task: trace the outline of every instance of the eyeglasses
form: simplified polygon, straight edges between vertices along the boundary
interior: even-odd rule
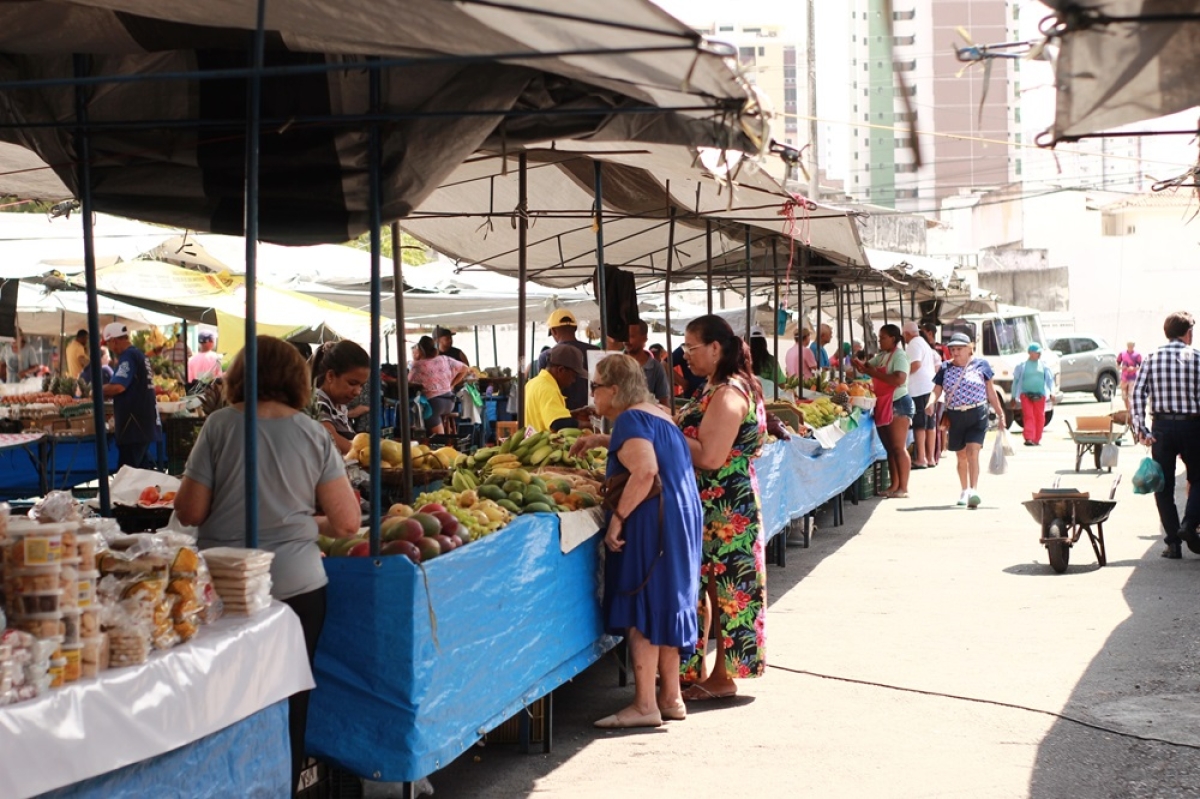
[[[599,389],[611,387],[611,385],[594,382],[590,382],[590,389],[593,394]]]
[[[685,354],[689,354],[693,351],[701,348],[705,346],[704,344],[700,344],[692,345],[683,344],[681,347]]]

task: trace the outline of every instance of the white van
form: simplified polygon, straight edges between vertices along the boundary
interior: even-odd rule
[[[1005,426],[1009,428],[1014,420],[1021,425],[1020,402],[1013,397],[1012,378],[1014,367],[1028,359],[1028,345],[1036,342],[1042,346],[1041,359],[1054,375],[1056,390],[1046,410],[1046,422],[1053,417],[1052,405],[1061,400],[1059,356],[1050,349],[1042,328],[1040,312],[1035,309],[998,304],[996,313],[972,314],[944,323],[941,329],[941,342],[946,343],[952,334],[960,332],[967,334],[975,344],[975,355],[988,361],[995,375],[993,382],[1006,413]]]

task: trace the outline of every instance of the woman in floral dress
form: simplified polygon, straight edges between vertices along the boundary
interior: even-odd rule
[[[733,696],[738,692],[733,678],[762,676],[765,666],[766,575],[760,497],[752,460],[760,454],[766,436],[766,416],[760,390],[752,374],[750,349],[722,318],[710,314],[692,321],[685,330],[684,356],[692,372],[708,379],[700,395],[681,410],[677,418],[691,449],[704,512],[703,551],[699,613],[700,638],[693,652],[683,652],[682,679],[693,682],[683,699],[693,701]],[[714,612],[718,614],[715,667],[708,675],[705,660],[709,620]]]

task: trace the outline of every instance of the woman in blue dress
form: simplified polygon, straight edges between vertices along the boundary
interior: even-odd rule
[[[666,720],[683,720],[687,715],[680,688],[680,650],[693,647],[698,637],[697,614],[701,550],[702,510],[688,445],[674,421],[648,391],[642,367],[631,356],[612,354],[599,362],[591,388],[598,413],[614,423],[609,443],[608,477],[630,474],[616,509],[610,514],[605,541],[607,551],[603,611],[608,632],[628,636],[635,676],[635,698],[631,705],[594,723],[601,728],[658,727]],[[587,436],[576,446],[582,449],[602,443],[605,437]],[[661,496],[650,497],[656,476],[661,484]]]

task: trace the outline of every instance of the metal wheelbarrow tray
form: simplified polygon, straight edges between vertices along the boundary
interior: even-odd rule
[[[1091,499],[1089,493],[1071,489],[1061,489],[1057,486],[1034,493],[1032,499],[1022,503],[1041,527],[1040,543],[1046,547],[1051,567],[1058,573],[1064,573],[1069,563],[1070,549],[1086,532],[1100,566],[1106,565],[1107,560],[1102,526],[1116,506],[1115,492],[1120,481],[1119,475],[1114,481],[1107,500]]]

